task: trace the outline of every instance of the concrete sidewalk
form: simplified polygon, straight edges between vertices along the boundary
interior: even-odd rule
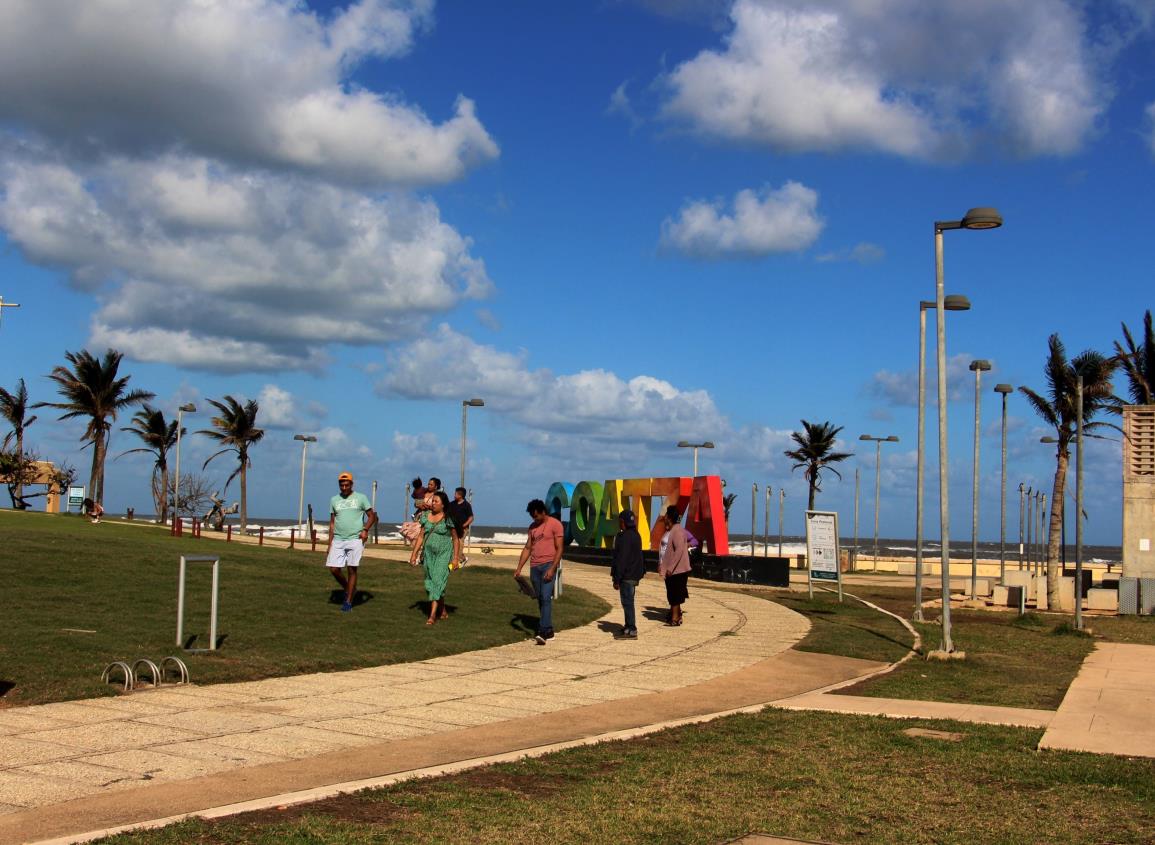
[[[171,687],[124,696],[0,711],[0,842],[73,841],[87,833],[193,814],[222,815],[265,806],[311,800],[418,775],[437,774],[583,743],[614,739],[765,706],[911,718],[931,718],[1049,728],[1041,746],[1155,756],[1155,728],[1146,717],[1155,701],[1155,685],[1148,670],[1155,646],[1098,646],[1058,712],[835,695],[836,689],[888,668],[883,664],[791,650],[809,627],[804,617],[757,596],[693,584],[684,626],[668,629],[655,618],[665,602],[660,579],[647,577],[639,589],[638,607],[655,609],[642,616],[638,641],[613,641],[621,614],[605,568],[566,563],[566,582],[607,598],[615,610],[585,628],[562,632],[545,647],[527,642],[416,663],[227,685]]]

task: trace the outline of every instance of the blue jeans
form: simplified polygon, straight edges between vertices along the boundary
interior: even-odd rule
[[[546,582],[544,578],[550,567],[549,563],[530,567],[531,582],[538,595],[539,611],[540,619],[538,633],[552,632],[552,616],[553,584],[552,579]]]
[[[624,612],[625,621],[624,628],[627,630],[636,630],[635,603],[635,597],[637,582],[631,581],[620,581],[619,588],[621,602]]]

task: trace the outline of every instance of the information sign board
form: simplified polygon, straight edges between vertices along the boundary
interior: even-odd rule
[[[78,508],[82,507],[85,496],[85,487],[81,486],[70,486],[68,489],[68,508],[70,509],[74,506]]]
[[[841,600],[840,555],[837,512],[806,511],[806,534],[808,567],[810,587],[812,593],[814,581],[837,582]]]

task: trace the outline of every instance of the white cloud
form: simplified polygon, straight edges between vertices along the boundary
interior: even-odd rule
[[[874,374],[867,390],[870,394],[896,406],[917,407],[917,370],[896,372],[881,370]],[[975,360],[973,354],[964,352],[951,356],[947,359],[947,377],[948,399],[954,401],[974,398],[974,374],[969,369],[970,363]],[[928,342],[925,389],[929,408],[935,404],[937,393],[937,378],[933,344],[933,329],[930,325],[935,317],[931,312],[928,316]],[[983,374],[984,390],[993,389],[998,370],[997,363],[992,360],[992,370]]]
[[[0,167],[0,225],[30,260],[69,270],[76,285],[92,289],[101,305],[93,319],[93,343],[113,345],[133,358],[224,371],[315,369],[326,364],[325,347],[333,343],[378,344],[407,338],[422,330],[426,317],[448,311],[464,300],[485,298],[493,289],[482,262],[470,255],[470,242],[443,221],[432,201],[401,195],[369,195],[288,175],[242,173],[201,159],[170,156],[144,161],[120,159],[73,167],[53,159],[50,153],[22,151]]]
[[[788,0],[736,0],[731,10],[732,27],[721,49],[707,50],[676,67],[667,77],[670,94],[665,113],[708,135],[790,151],[862,149],[918,158],[963,153],[980,135],[997,138],[1019,155],[1065,155],[1083,148],[1110,96],[1088,44],[1089,36],[1080,5],[1057,0],[995,0],[965,4],[929,4],[916,0],[875,0],[871,2]]]
[[[848,250],[842,250],[818,255],[815,260],[821,263],[850,262],[861,264],[869,264],[876,263],[884,259],[886,254],[885,249],[875,244],[867,242],[861,242]]]
[[[290,169],[352,184],[399,185],[442,183],[459,178],[470,167],[497,157],[498,149],[476,116],[473,101],[459,96],[451,118],[437,125],[420,110],[390,95],[371,92],[348,83],[349,73],[366,57],[394,58],[410,50],[415,34],[431,25],[433,0],[361,0],[325,19],[290,0],[152,0],[144,5],[117,0],[7,0],[0,9],[0,120],[31,129],[70,148],[90,147],[104,154],[152,155],[173,150],[260,166]]]
[[[626,90],[628,83],[623,82],[612,93],[606,113],[612,115],[620,115],[627,121],[632,131],[637,129],[641,125],[642,120],[633,106]]]
[[[757,256],[805,249],[815,241],[824,227],[824,221],[817,213],[818,193],[799,183],[790,181],[777,190],[766,186],[757,192],[747,189],[737,192],[729,209],[720,201],[695,200],[684,206],[676,219],[667,218],[662,225],[662,244],[692,256],[707,258],[742,256]]]
[[[514,355],[476,342],[443,324],[433,336],[423,337],[389,354],[388,372],[378,385],[378,392],[416,398],[459,399],[470,394],[483,397],[491,411],[510,415],[514,420],[538,432],[577,435],[598,440],[644,443],[699,436],[712,437],[729,427],[706,391],[683,391],[660,379],[640,374],[627,380],[613,373],[598,369],[557,376],[546,369],[530,370],[524,352]],[[429,372],[440,373],[437,379],[429,379]],[[453,367],[444,367],[444,361],[452,359]]]

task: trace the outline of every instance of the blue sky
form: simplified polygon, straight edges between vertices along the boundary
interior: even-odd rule
[[[781,454],[800,418],[839,424],[855,457],[825,483],[819,506],[839,510],[850,534],[854,468],[862,468],[862,534],[872,522],[874,451],[858,434],[899,435],[884,451],[882,535],[913,536],[918,300],[934,297],[932,221],[958,219],[970,206],[998,206],[1007,224],[997,231],[946,233],[946,290],[969,295],[974,310],[948,319],[953,542],[969,539],[974,357],[995,362],[983,382],[982,538],[998,538],[998,381],[1042,389],[1047,336],[1058,331],[1071,355],[1089,347],[1109,353],[1124,321],[1136,330],[1151,302],[1155,95],[1151,2],[801,2],[797,0],[536,2],[154,2],[130,12],[114,0],[0,0],[0,296],[22,308],[5,310],[0,330],[0,383],[9,389],[23,376],[35,401],[55,399],[47,374],[69,349],[123,350],[125,371],[165,409],[230,394],[260,400],[267,437],[253,452],[250,514],[285,517],[296,513],[300,431],[319,436],[308,465],[307,499],[323,510],[339,470],[352,469],[362,490],[378,479],[383,517],[399,518],[404,483],[415,474],[458,478],[461,399],[479,395],[487,407],[470,411],[469,479],[481,523],[522,523],[524,504],[554,481],[683,474],[691,464],[677,440],[713,440],[699,462],[738,493],[735,526],[748,526],[750,483],[786,489],[788,530],[800,531],[806,485]],[[1118,542],[1121,480],[1117,442],[1087,448],[1088,541]],[[1046,431],[1019,396],[1009,399],[1009,485],[1050,486],[1054,452],[1037,441]],[[147,509],[147,461],[134,455],[109,462],[106,507]],[[43,413],[28,435],[41,455],[88,470],[77,427]],[[199,469],[210,444],[197,436],[184,440],[184,470]],[[927,472],[928,536],[937,536],[936,475]],[[932,408],[927,466],[938,464]],[[135,445],[118,430],[113,455]],[[208,425],[202,412],[187,419],[190,432]]]

